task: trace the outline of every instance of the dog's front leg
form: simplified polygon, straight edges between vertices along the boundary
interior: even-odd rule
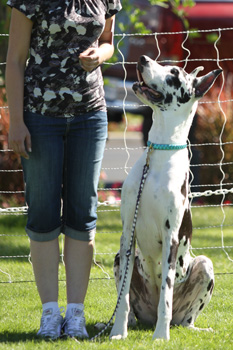
[[[119,275],[118,298],[119,302],[117,305],[116,317],[115,322],[110,334],[110,339],[122,339],[127,337],[127,333],[128,317],[130,308],[129,299],[129,292],[134,263],[135,253],[135,247],[134,243],[130,253],[128,250],[130,242],[130,231],[125,230],[123,233],[121,238],[120,257],[120,271]]]
[[[162,282],[160,294],[160,298],[158,308],[158,318],[155,331],[153,335],[153,339],[157,339],[156,338],[168,340],[170,339],[170,324],[172,317],[172,311],[173,293],[175,277],[176,259],[178,247],[178,241],[174,239],[172,234],[169,238],[166,233],[166,237],[163,242],[162,263]]]

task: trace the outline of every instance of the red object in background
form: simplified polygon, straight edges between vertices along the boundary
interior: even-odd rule
[[[188,60],[195,60],[194,62],[189,61],[186,70],[189,72],[199,64],[204,66],[207,71],[218,68],[217,61],[217,52],[214,46],[214,41],[220,37],[217,43],[217,47],[219,51],[220,64],[226,75],[229,71],[233,73],[233,47],[232,43],[233,39],[233,1],[210,1],[196,0],[196,5],[192,7],[185,7],[184,9],[187,15],[186,17],[189,23],[190,32],[194,29],[203,30],[207,32],[199,33],[197,37],[193,37],[190,34],[185,46],[192,52]],[[215,60],[213,61],[209,61],[205,59]],[[227,28],[232,28],[231,30],[227,30]],[[220,31],[219,29],[224,29]]]
[[[185,36],[184,34],[176,34],[172,35],[168,34],[159,34],[162,33],[181,32],[185,30],[182,19],[178,17],[172,12],[170,7],[167,8],[156,5],[152,6],[148,0],[132,0],[132,3],[135,7],[140,9],[145,12],[140,18],[140,21],[144,23],[145,27],[153,33],[158,33],[157,37],[159,46],[159,50],[156,43],[155,35],[140,35],[126,36],[123,40],[123,44],[121,48],[124,58],[126,62],[137,62],[141,55],[146,55],[153,59],[156,59],[160,51],[161,52],[158,58],[159,61],[170,60],[180,61],[183,57],[183,50],[181,46]],[[115,65],[104,71],[104,75],[123,78],[125,73],[121,65]],[[128,15],[122,10],[116,17],[116,34],[122,34],[118,28],[118,22],[129,23]],[[135,65],[131,64],[126,64],[127,76],[127,80],[132,81],[137,80]],[[115,45],[120,38],[116,37],[115,40]],[[133,30],[129,30],[129,34],[134,34]],[[120,56],[119,59],[121,61]]]
[[[198,66],[204,66],[205,70],[203,74],[218,68],[217,59],[217,53],[214,44],[221,34],[221,37],[216,44],[219,51],[220,66],[223,68],[225,76],[230,72],[233,72],[233,47],[232,43],[233,35],[233,30],[223,30],[233,27],[233,1],[208,1],[196,0],[196,5],[193,7],[185,7],[186,17],[189,23],[189,30],[204,30],[204,32],[194,34],[190,33],[186,41],[186,30],[182,19],[174,14],[170,7],[167,8],[155,5],[153,7],[148,0],[129,0],[135,7],[143,10],[146,12],[139,18],[152,33],[158,33],[156,37],[158,41],[159,51],[156,42],[155,35],[135,35],[122,37],[123,33],[117,30],[118,22],[129,23],[128,15],[123,9],[116,17],[116,34],[121,34],[121,37],[115,37],[115,47],[120,39],[122,44],[119,48],[124,56],[127,75],[125,85],[123,82],[125,75],[125,70],[121,64],[117,64],[109,67],[103,72],[107,82],[105,86],[105,93],[108,109],[108,120],[118,122],[122,120],[123,107],[123,103],[125,96],[125,87],[127,91],[127,97],[124,107],[124,111],[134,114],[140,114],[144,116],[142,129],[144,142],[146,144],[147,137],[151,124],[151,109],[141,104],[132,91],[132,83],[137,80],[135,63],[141,55],[146,55],[165,64],[177,65],[184,67],[185,63],[184,60],[188,53],[181,47],[184,41],[184,46],[190,50],[190,55],[185,70],[190,72]],[[134,34],[134,29],[130,30],[125,34]],[[122,58],[119,54],[119,61],[122,62]],[[217,83],[221,84],[221,78]],[[219,32],[219,28],[224,29]],[[167,33],[177,33],[175,34],[165,34]]]

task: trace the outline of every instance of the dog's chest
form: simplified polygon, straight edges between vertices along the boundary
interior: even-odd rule
[[[179,240],[178,235],[183,213],[188,204],[187,194],[188,190],[188,159],[182,156],[178,156],[176,152],[173,157],[165,158],[161,158],[160,153],[157,158],[154,153],[150,160],[150,168],[141,196],[136,226],[136,236],[137,242],[142,258],[142,273],[146,273],[150,282],[157,285],[161,282],[162,264],[162,248],[165,236],[170,234],[172,227],[175,235],[173,238],[177,241]],[[187,266],[188,246],[180,243],[178,259],[176,263],[177,276],[182,279],[186,272]],[[182,216],[179,223],[176,217]],[[187,155],[183,151],[180,155]]]

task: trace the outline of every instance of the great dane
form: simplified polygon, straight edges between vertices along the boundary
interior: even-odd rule
[[[134,92],[141,101],[153,109],[153,124],[149,133],[149,147],[133,167],[123,184],[121,203],[121,212],[123,227],[123,232],[120,245],[120,250],[115,259],[115,277],[118,291],[122,295],[117,309],[115,322],[110,335],[110,339],[120,339],[126,337],[128,323],[135,323],[135,317],[142,322],[156,326],[153,338],[170,339],[170,325],[179,325],[195,329],[194,324],[197,317],[210,301],[214,285],[214,275],[212,261],[205,256],[191,257],[189,250],[192,233],[192,223],[188,197],[189,187],[189,160],[187,146],[188,133],[198,105],[198,101],[210,88],[222,70],[218,69],[200,77],[196,77],[203,67],[199,67],[189,74],[177,66],[163,66],[146,56],[141,56],[137,65],[138,82],[133,85]],[[134,243],[129,256],[129,248],[135,214],[135,207],[144,166],[148,161],[149,171],[140,198],[140,202],[135,227],[135,239],[137,246],[136,252]],[[128,258],[129,260],[126,279],[123,278]]]

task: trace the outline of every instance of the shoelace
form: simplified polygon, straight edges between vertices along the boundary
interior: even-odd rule
[[[63,325],[67,324],[67,328],[68,332],[71,331],[78,331],[78,333],[82,334],[83,332],[83,328],[85,320],[84,319],[83,312],[80,316],[72,315],[67,319],[65,321]]]
[[[57,327],[61,322],[61,314],[65,311],[64,307],[60,307],[56,312],[49,317],[44,317],[41,322],[42,334],[44,333],[48,333],[49,332],[51,334],[56,335],[56,331]]]

